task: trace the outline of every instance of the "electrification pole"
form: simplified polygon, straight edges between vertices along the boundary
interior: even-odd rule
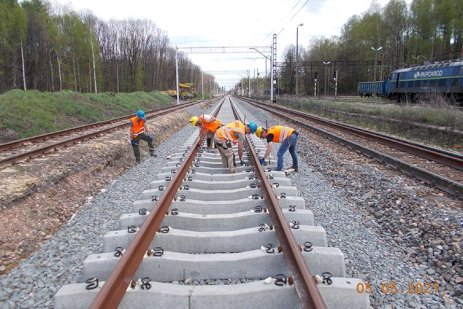
[[[295,68],[296,66],[295,81],[296,82],[295,89],[295,93],[297,97],[298,95],[298,91],[299,85],[298,80],[299,76],[298,67],[299,60],[298,53],[298,28],[304,25],[302,23],[297,26],[296,39],[296,63]]]
[[[375,53],[374,64],[374,81],[377,81],[376,75],[377,61],[377,52],[381,50],[382,48],[382,46],[377,48],[371,47],[371,48],[374,52]]]
[[[175,63],[176,65],[176,89],[177,105],[179,105],[179,81],[178,64],[178,47],[176,47]]]
[[[271,95],[270,99],[272,103],[276,102],[275,98],[274,97],[274,87],[276,84],[276,50],[277,34],[273,34],[273,40],[271,48]]]

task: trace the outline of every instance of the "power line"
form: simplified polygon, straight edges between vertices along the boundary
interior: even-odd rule
[[[216,53],[252,53],[256,52],[252,49],[256,48],[265,52],[270,53],[270,46],[228,46],[204,47],[198,46],[196,47],[178,47],[178,51],[184,52],[188,54],[193,54]]]
[[[307,0],[299,9],[288,22],[287,24],[282,27],[282,29],[276,34],[278,35],[284,30],[286,25],[293,20],[296,16],[305,6],[310,0]]]
[[[302,0],[298,0],[292,8],[288,12],[283,19],[280,20],[280,24],[285,25],[285,21],[286,19],[295,8],[299,5]],[[271,36],[277,31],[272,31],[272,33],[270,33],[266,36],[264,40],[266,41],[271,38]],[[282,31],[281,29],[280,32]],[[305,4],[304,5],[305,7]],[[294,19],[294,16],[293,17]]]
[[[303,0],[298,0],[298,1],[291,9],[281,21],[282,25],[289,14],[296,8],[296,6]]]

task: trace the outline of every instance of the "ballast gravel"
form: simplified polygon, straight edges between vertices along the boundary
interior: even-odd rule
[[[258,109],[244,102],[243,107],[261,123],[269,126],[278,124],[292,126],[300,132],[297,148],[299,163],[299,173],[294,173],[289,176],[297,187],[300,195],[305,199],[306,207],[314,212],[315,223],[324,227],[326,231],[329,245],[341,249],[345,258],[347,276],[361,278],[369,288],[371,305],[375,308],[463,308],[463,276],[461,254],[463,246],[463,216],[461,212],[462,201],[443,198],[444,194],[432,191],[428,194],[437,199],[430,199],[422,192],[431,191],[418,181],[410,179],[352,151],[341,154],[325,141],[315,135],[282,120],[276,119],[274,115]],[[292,162],[288,151],[284,157],[284,166],[290,166]],[[359,292],[366,293],[367,287],[359,286]],[[279,145],[273,148],[273,155],[275,159]],[[447,206],[444,201],[451,201]]]
[[[0,276],[0,308],[4,309],[25,308],[54,308],[54,296],[61,286],[82,281],[81,274],[83,263],[88,255],[102,251],[103,243],[103,236],[108,232],[117,228],[119,219],[122,214],[131,212],[133,202],[140,199],[143,191],[149,189],[157,174],[166,164],[168,156],[176,152],[178,148],[182,146],[195,129],[189,125],[173,135],[168,141],[161,144],[156,148],[157,158],[149,157],[104,188],[97,197],[88,197],[86,205],[65,224],[61,228],[51,239],[43,243],[39,250],[6,275]],[[204,113],[202,109],[195,107],[186,109],[193,115]],[[146,147],[145,143],[140,147]]]
[[[375,308],[463,308],[461,259],[455,263],[455,252],[462,248],[463,243],[454,244],[462,234],[462,218],[461,211],[430,202],[419,196],[416,192],[422,190],[419,183],[410,185],[410,181],[375,164],[367,164],[357,158],[348,161],[303,129],[297,128],[301,132],[298,143],[299,172],[290,176],[297,188],[300,195],[305,198],[307,208],[314,212],[315,222],[325,228],[330,246],[341,248],[345,258],[347,276],[362,278],[369,289],[371,305]],[[104,188],[99,195],[89,198],[84,208],[79,212],[34,254],[9,273],[0,277],[0,308],[53,308],[53,296],[63,285],[82,281],[81,274],[83,262],[87,256],[102,250],[104,234],[117,228],[120,215],[130,212],[134,201],[140,199],[142,191],[148,189],[151,182],[167,161],[166,157],[181,147],[195,129],[189,125],[185,127],[156,149],[158,157],[147,159]],[[428,223],[430,227],[434,221],[442,222],[441,227],[449,236],[450,246],[446,239],[433,241],[432,236],[429,241],[433,246],[421,248],[416,241],[420,225]],[[249,119],[261,123],[291,125],[244,102],[239,108]],[[429,282],[439,284],[438,293],[421,290],[421,294],[407,294],[409,282],[416,287],[420,282],[424,285]],[[286,153],[284,166],[291,166],[291,157]],[[205,112],[197,108],[189,108],[192,115]],[[451,271],[442,273],[442,266]],[[278,146],[272,151],[275,158]],[[404,214],[400,213],[404,209],[409,211]]]

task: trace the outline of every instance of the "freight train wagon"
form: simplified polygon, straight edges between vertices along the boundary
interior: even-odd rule
[[[375,95],[376,96],[383,96],[383,81],[376,81],[374,82],[359,82],[358,85],[357,90],[358,94],[362,97],[366,97]]]

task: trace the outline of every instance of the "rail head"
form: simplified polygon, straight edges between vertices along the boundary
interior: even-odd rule
[[[258,156],[254,148],[251,137],[247,134],[246,139],[246,145],[251,155],[250,157],[253,163],[257,178],[260,180],[262,193],[267,203],[268,210],[274,225],[276,234],[282,248],[284,256],[289,268],[293,274],[295,288],[301,303],[301,307],[305,309],[314,308],[318,309],[327,308],[318,288],[315,280],[311,274],[303,257],[291,230],[281,209],[265,172],[259,161]],[[236,118],[242,120],[232,102],[232,108]]]
[[[259,107],[282,118],[295,123],[304,128],[306,128],[320,135],[363,153],[370,157],[377,159],[379,161],[403,171],[407,174],[437,187],[441,190],[450,194],[460,199],[463,197],[463,185],[462,183],[417,166],[412,163],[408,163],[395,157],[385,154],[363,145],[344,138],[323,129],[313,126],[291,117],[297,113],[290,112],[291,115],[286,115],[274,110],[277,109],[283,110],[286,108],[268,108],[268,104],[262,103],[264,104],[259,103]],[[442,157],[444,160],[435,160],[431,157],[428,157],[428,159],[441,163],[460,170],[462,169],[461,156],[458,155],[451,159],[454,163],[445,164],[446,159]],[[246,102],[256,105],[256,103],[248,100]],[[413,152],[409,151],[408,152],[413,154]]]
[[[169,208],[193,161],[196,156],[199,149],[203,142],[203,136],[199,136],[195,142],[191,147],[183,163],[178,169],[164,192],[134,238],[130,245],[97,295],[90,308],[94,309],[107,308],[117,308],[124,296],[128,287],[131,282],[151,243],[159,229],[162,221]],[[223,103],[223,100],[217,107],[213,113],[216,117]]]
[[[320,293],[315,280],[311,274],[304,259],[283,213],[279,206],[278,201],[272,189],[272,187],[264,170],[258,160],[258,156],[251,143],[251,139],[248,135],[246,138],[248,147],[257,177],[261,183],[262,194],[267,202],[267,206],[274,225],[277,236],[281,246],[283,249],[283,253],[288,264],[288,268],[293,271],[294,282],[301,304],[302,308],[326,308],[326,305]]]
[[[133,278],[149,246],[159,229],[162,221],[189,169],[195,157],[202,142],[202,139],[198,138],[190,150],[183,163],[176,172],[173,178],[151,212],[126,251],[117,264],[115,268],[95,298],[90,308],[96,309],[105,308],[117,308],[125,294],[127,289]]]
[[[76,144],[77,142],[92,138],[117,130],[122,129],[129,126],[129,122],[127,121],[117,123],[116,120],[121,120],[121,117],[107,121],[65,130],[48,134],[21,140],[0,145],[0,152],[11,149],[15,146],[21,145],[26,142],[31,142],[35,140],[46,140],[56,136],[80,130],[84,130],[86,128],[93,128],[99,125],[107,124],[107,126],[103,127],[96,131],[85,133],[59,141],[28,151],[16,154],[12,156],[0,159],[0,168],[10,165],[22,160],[26,160],[36,156],[40,156],[59,148]],[[192,103],[184,104],[177,106],[173,106],[156,110],[147,115],[147,119],[163,115],[200,103],[201,102],[196,102]],[[122,120],[127,118],[124,117]]]

